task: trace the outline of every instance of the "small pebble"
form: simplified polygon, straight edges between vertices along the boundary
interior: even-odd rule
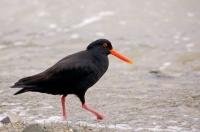
[[[7,116],[6,116],[1,119],[0,120],[1,123],[3,124],[7,124],[11,123],[11,121],[9,117]]]

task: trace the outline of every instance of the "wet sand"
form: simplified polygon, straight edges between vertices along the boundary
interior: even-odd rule
[[[9,88],[14,82],[23,77],[35,74],[44,70],[65,56],[78,51],[85,49],[88,43],[99,38],[108,38],[113,44],[114,48],[134,59],[134,65],[127,65],[109,55],[110,65],[107,72],[98,83],[88,90],[86,97],[87,102],[92,106],[103,112],[107,117],[99,124],[108,124],[108,128],[114,131],[167,131],[171,132],[181,131],[196,132],[200,131],[200,81],[200,41],[199,37],[200,33],[200,11],[199,7],[200,3],[198,0],[170,0],[166,1],[154,0],[128,0],[122,1],[118,0],[102,1],[63,1],[65,0],[57,1],[49,0],[41,1],[37,0],[31,1],[16,0],[12,1],[0,0],[0,7],[0,77],[0,115],[7,115],[12,118],[13,122],[38,123],[46,122],[53,123],[60,121],[59,116],[61,115],[59,97],[45,94],[35,93],[27,93],[17,96],[13,96],[13,93],[18,90]],[[68,109],[69,113],[68,118],[73,128],[79,120],[85,122],[87,127],[98,123],[88,113],[82,110],[80,102],[74,95],[68,96]],[[109,128],[109,126],[119,126],[121,127]]]

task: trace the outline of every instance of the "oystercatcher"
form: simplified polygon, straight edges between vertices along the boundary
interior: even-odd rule
[[[90,112],[96,116],[97,120],[101,120],[104,116],[92,108],[88,106],[85,102],[85,94],[88,88],[92,86],[100,79],[107,69],[109,64],[108,55],[111,54],[128,63],[132,63],[132,61],[115,50],[113,48],[110,41],[105,39],[98,39],[88,45],[87,49],[68,56],[62,59],[55,64],[51,67],[44,71],[38,74],[20,79],[20,80],[13,85],[12,88],[23,88],[14,94],[15,95],[20,94],[26,92],[38,92],[56,95],[61,95],[61,99],[62,113],[65,121],[67,117],[65,105],[65,99],[67,95],[71,94],[75,94],[80,100],[82,104],[82,108]]]

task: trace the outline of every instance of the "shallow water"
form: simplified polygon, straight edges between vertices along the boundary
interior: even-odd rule
[[[105,114],[106,118],[101,124],[109,123],[112,128],[113,125],[120,124],[118,130],[122,127],[130,128],[131,131],[200,131],[200,91],[199,87],[200,83],[200,48],[199,39],[200,17],[199,0],[194,0],[190,1],[184,0],[180,1],[176,0],[161,1],[157,0],[143,1],[132,0],[118,1],[71,1],[73,0],[56,2],[51,0],[39,1],[40,0],[28,1],[18,0],[12,1],[0,0],[0,7],[0,70],[0,114],[7,114],[14,118],[13,120],[22,120],[28,122],[33,122],[45,120],[55,121],[54,117],[61,115],[60,107],[59,96],[55,96],[37,93],[27,93],[16,96],[12,94],[17,90],[8,88],[20,78],[38,73],[44,70],[66,55],[85,49],[89,42],[99,38],[106,38],[112,41],[114,47],[121,52],[134,59],[135,64],[131,65],[125,64],[109,55],[110,65],[109,69],[102,79],[87,92],[86,99],[89,104]],[[82,111],[80,101],[74,96],[69,96],[67,101],[68,109],[68,120],[75,124],[79,121],[87,122],[89,125],[97,123],[88,112]]]

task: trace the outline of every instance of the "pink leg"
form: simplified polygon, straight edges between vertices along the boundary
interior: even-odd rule
[[[101,120],[105,117],[104,116],[93,109],[88,106],[89,105],[84,104],[83,103],[82,108],[90,112],[96,116],[97,118],[97,120]]]
[[[62,112],[63,116],[63,120],[66,120],[67,118],[65,104],[65,97],[67,96],[62,95],[61,98]]]

